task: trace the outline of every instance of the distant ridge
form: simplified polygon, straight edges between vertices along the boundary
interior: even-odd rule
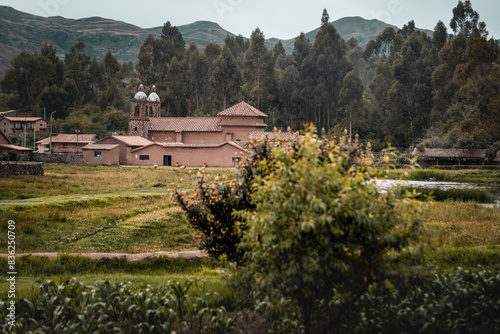
[[[84,42],[86,46],[85,52],[93,57],[102,58],[108,49],[122,62],[131,60],[136,62],[140,46],[146,37],[151,33],[158,39],[161,35],[162,26],[145,29],[125,22],[99,17],[91,17],[80,19],[69,19],[58,16],[46,18],[25,13],[8,6],[0,6],[0,71],[0,80],[10,67],[12,58],[23,50],[32,53],[40,52],[45,42],[55,46],[59,56],[63,57],[78,42]],[[352,37],[356,38],[363,48],[371,39],[375,39],[384,29],[390,25],[378,20],[369,20],[359,17],[346,17],[332,22],[340,35],[346,40]],[[193,41],[202,50],[209,43],[224,44],[225,37],[236,35],[220,27],[217,23],[206,21],[198,21],[190,24],[178,26],[183,36],[187,46]],[[293,49],[294,39],[281,40],[287,53],[291,53]],[[306,37],[313,41],[318,29],[306,33]],[[275,38],[266,40],[266,46],[271,47],[279,40]]]

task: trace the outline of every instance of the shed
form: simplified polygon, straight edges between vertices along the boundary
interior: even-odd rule
[[[461,165],[484,166],[487,150],[483,149],[426,149],[419,149],[415,148],[412,153],[412,156],[416,156],[419,164],[424,168],[429,168],[435,166],[448,166]]]
[[[84,159],[84,163],[88,164],[103,165],[119,165],[119,158],[120,152],[118,144],[89,144],[82,148]]]

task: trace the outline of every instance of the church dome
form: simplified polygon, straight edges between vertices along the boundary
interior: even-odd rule
[[[141,84],[139,87],[139,91],[135,94],[134,99],[139,100],[145,100],[147,99],[147,95],[144,92],[144,86]]]
[[[153,90],[150,94],[148,98],[148,101],[155,102],[160,102],[160,99],[157,93],[156,92],[156,88],[153,84],[152,90]]]

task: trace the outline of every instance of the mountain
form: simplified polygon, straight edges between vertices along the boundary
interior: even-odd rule
[[[99,17],[92,17],[75,20],[61,17],[51,17],[47,18],[24,13],[7,6],[0,6],[0,71],[0,80],[10,67],[12,58],[23,50],[32,53],[40,52],[45,42],[52,44],[57,50],[60,58],[70,51],[72,46],[78,42],[84,42],[86,46],[85,52],[93,57],[102,58],[108,49],[122,62],[131,60],[136,61],[140,45],[149,34],[153,34],[156,38],[160,38],[162,26],[146,29],[125,22]],[[374,39],[389,25],[377,20],[369,20],[359,17],[347,17],[332,22],[341,36],[346,40],[352,37],[356,38],[361,46],[365,46],[369,40]],[[200,21],[178,27],[183,36],[187,47],[190,42],[195,42],[199,48],[203,49],[209,43],[215,43],[223,45],[227,35],[232,36],[236,35],[220,27],[217,23],[206,21]],[[294,39],[281,40],[287,53],[291,53],[293,49]],[[319,28],[305,33],[312,43]],[[273,38],[265,41],[268,47],[274,46],[278,39]]]

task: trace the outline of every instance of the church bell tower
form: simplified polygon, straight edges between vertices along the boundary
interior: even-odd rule
[[[156,92],[156,87],[152,86],[152,91],[148,97],[144,91],[144,87],[141,83],[139,90],[131,100],[131,105],[129,121],[129,127],[128,134],[131,136],[141,136],[148,139],[149,123],[151,117],[161,117],[161,106],[160,99]]]

